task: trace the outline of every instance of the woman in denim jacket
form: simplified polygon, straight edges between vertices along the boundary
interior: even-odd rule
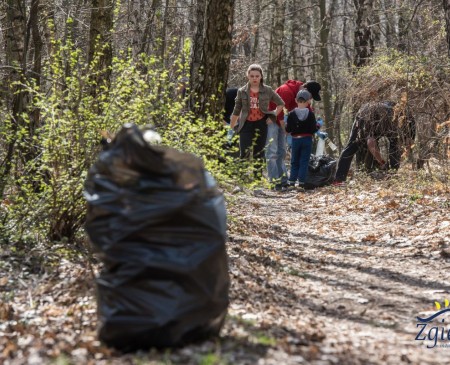
[[[256,167],[255,176],[260,177],[265,164],[264,157],[264,151],[267,135],[267,124],[276,123],[276,117],[282,110],[284,103],[280,96],[269,86],[264,85],[263,80],[263,74],[261,66],[257,64],[251,64],[247,70],[248,83],[244,86],[239,88],[235,102],[235,106],[232,114],[230,127],[234,129],[237,123],[237,133],[239,133],[240,149],[240,159],[254,159]],[[276,110],[269,111],[269,105],[271,101],[277,105]]]

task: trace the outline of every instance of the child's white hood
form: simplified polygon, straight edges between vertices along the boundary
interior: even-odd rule
[[[305,108],[295,108],[294,110],[296,115],[298,118],[298,119],[302,121],[307,119],[309,113],[309,109]]]

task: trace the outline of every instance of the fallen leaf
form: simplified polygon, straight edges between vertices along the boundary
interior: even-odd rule
[[[368,235],[363,238],[362,239],[363,242],[376,242],[378,240],[377,236],[376,236],[372,234]]]
[[[4,321],[8,321],[13,319],[14,313],[14,311],[11,305],[7,303],[1,303],[0,301],[0,320]]]

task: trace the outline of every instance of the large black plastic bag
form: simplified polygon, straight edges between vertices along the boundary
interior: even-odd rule
[[[153,347],[171,347],[217,335],[224,321],[228,305],[229,275],[225,248],[226,234],[226,214],[223,196],[217,189],[213,178],[206,172],[200,159],[167,147],[150,145],[143,139],[143,131],[133,125],[125,125],[112,142],[109,149],[101,153],[98,160],[90,170],[85,185],[85,194],[88,204],[86,230],[93,246],[103,264],[103,269],[97,278],[97,297],[99,321],[99,338],[106,344],[124,351]]]
[[[311,154],[308,167],[308,172],[305,183],[305,188],[309,189],[313,189],[319,187],[325,186],[331,184],[334,179],[337,164],[336,160],[326,155],[316,156]]]

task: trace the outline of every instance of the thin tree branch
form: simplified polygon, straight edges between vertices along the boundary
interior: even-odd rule
[[[288,66],[282,68],[282,70],[284,70],[296,67],[299,68],[305,68],[309,67],[318,66],[321,64],[319,63],[315,63],[311,64],[306,64],[302,65],[296,64],[292,64]]]
[[[408,32],[409,29],[416,14],[419,7],[424,1],[425,0],[419,0],[414,9],[413,13],[408,22],[407,26],[405,28],[405,33]]]

